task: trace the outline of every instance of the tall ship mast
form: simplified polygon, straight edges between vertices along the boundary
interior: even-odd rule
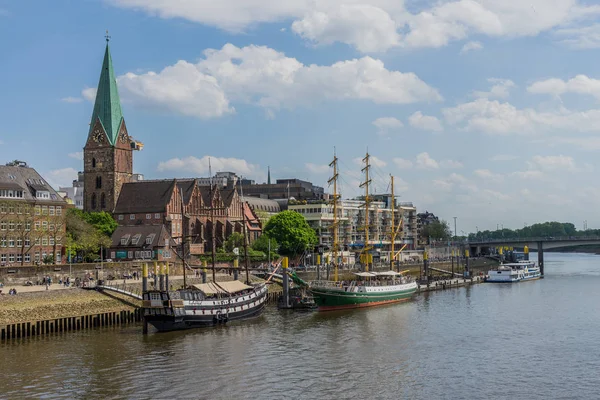
[[[337,183],[338,174],[337,165],[337,158],[336,154],[330,166],[334,168],[332,177],[328,182],[334,184],[333,204],[334,208],[334,221],[332,226],[334,230],[334,243],[333,248],[335,272],[335,281],[320,281],[307,283],[296,276],[292,275],[294,283],[309,290],[320,311],[326,311],[355,308],[369,307],[405,301],[410,300],[417,289],[417,284],[410,276],[404,275],[409,271],[396,272],[392,270],[380,272],[369,272],[371,257],[369,251],[372,247],[369,242],[369,211],[371,200],[369,195],[370,175],[370,156],[368,152],[363,160],[365,166],[362,170],[365,174],[365,181],[359,186],[365,189],[365,223],[364,227],[365,241],[361,255],[365,263],[365,270],[361,272],[354,272],[355,278],[350,280],[337,281],[337,258],[338,242],[337,227],[338,221],[337,214],[338,202]],[[392,221],[392,231],[395,236],[396,230],[395,221]]]
[[[338,218],[338,202],[339,196],[337,191],[338,169],[338,159],[334,150],[334,157],[333,161],[328,165],[333,168],[333,175],[328,181],[329,185],[333,184],[333,223],[331,224],[331,228],[333,231],[333,239],[332,250],[334,270],[334,281],[338,281],[338,252],[339,248],[338,225],[339,225]]]
[[[390,240],[391,244],[390,253],[390,270],[394,270],[394,266],[396,257],[395,244],[395,239],[403,225],[402,217],[401,217],[398,225],[396,226],[395,216],[396,210],[396,202],[394,190],[394,176],[390,175],[391,197],[391,221]],[[398,253],[402,250],[401,249]]]
[[[364,201],[365,211],[365,222],[364,226],[365,236],[365,240],[364,244],[363,251],[365,262],[365,272],[369,272],[369,263],[370,259],[369,252],[371,249],[369,242],[369,232],[370,228],[369,217],[370,202],[369,191],[369,186],[371,182],[370,175],[370,156],[368,151],[362,161],[365,163],[365,167],[361,171],[365,173],[365,181],[360,184],[361,188],[365,187],[365,197]]]

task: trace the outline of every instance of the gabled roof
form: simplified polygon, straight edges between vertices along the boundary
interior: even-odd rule
[[[141,213],[164,212],[168,203],[170,202],[176,180],[149,180],[136,182],[132,182],[123,184],[114,212],[116,214]]]
[[[182,191],[183,195],[184,204],[189,204],[192,195],[195,187],[197,184],[197,180],[195,179],[183,179],[181,180],[177,179],[177,184],[178,188]]]
[[[108,43],[107,43],[105,51],[103,63],[97,90],[93,112],[90,125],[90,134],[97,120],[100,121],[107,135],[109,143],[113,146],[116,144],[120,126],[123,119],[119,96]]]
[[[52,188],[36,170],[25,165],[0,165],[0,188],[4,189],[23,190],[23,200],[35,200],[41,202],[47,201],[58,202],[64,202],[63,198]],[[47,191],[51,194],[49,199],[36,199],[35,194],[36,191]]]

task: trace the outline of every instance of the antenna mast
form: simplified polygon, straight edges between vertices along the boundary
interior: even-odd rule
[[[370,166],[369,160],[370,158],[368,151],[362,161],[365,163],[365,167],[361,171],[365,173],[365,181],[360,184],[360,188],[365,187],[365,223],[364,227],[365,233],[365,242],[363,248],[363,252],[365,255],[365,272],[369,272],[369,263],[370,259],[369,255],[369,251],[371,248],[369,244],[369,211],[370,207],[369,186],[372,180],[369,178]]]
[[[332,247],[334,270],[334,281],[338,281],[338,252],[339,248],[338,227],[338,202],[339,196],[337,192],[338,166],[338,159],[336,155],[335,148],[334,151],[334,157],[333,161],[328,165],[333,168],[333,176],[328,180],[328,184],[333,184],[333,222],[330,229],[333,229],[333,243]]]

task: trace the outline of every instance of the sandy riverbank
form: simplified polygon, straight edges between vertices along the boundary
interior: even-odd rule
[[[101,313],[125,310],[131,310],[135,308],[118,299],[118,296],[111,297],[95,291],[73,288],[71,289],[23,293],[19,293],[15,296],[5,295],[0,296],[0,326],[11,323],[33,321]],[[133,305],[138,305],[139,301],[126,299]]]

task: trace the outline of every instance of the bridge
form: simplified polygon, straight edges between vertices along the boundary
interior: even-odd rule
[[[85,289],[114,292],[139,300],[143,300],[142,299],[141,289],[126,285],[120,285],[116,284],[110,285],[104,283],[100,284],[90,283]]]
[[[477,254],[484,253],[486,249],[497,247],[503,247],[508,246],[522,248],[526,246],[531,250],[536,250],[538,254],[538,265],[543,276],[544,270],[543,254],[545,250],[557,248],[569,247],[587,245],[600,245],[600,236],[565,236],[563,237],[543,237],[513,238],[491,239],[476,240],[468,241],[467,245],[471,254]]]

